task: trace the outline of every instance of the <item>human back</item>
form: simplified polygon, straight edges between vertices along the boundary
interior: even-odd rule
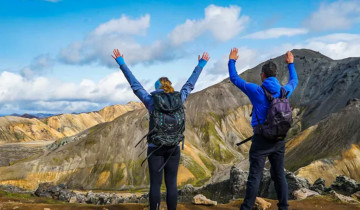
[[[253,109],[251,125],[254,129],[254,135],[236,145],[240,145],[251,138],[252,142],[249,152],[249,163],[250,165],[245,197],[240,209],[243,210],[249,210],[253,208],[257,196],[266,159],[268,159],[271,165],[270,171],[272,180],[274,180],[275,188],[279,202],[278,206],[280,210],[288,210],[288,185],[285,177],[284,170],[285,141],[282,141],[291,125],[291,109],[287,99],[295,89],[297,82],[297,76],[294,65],[294,58],[291,52],[288,51],[285,56],[289,71],[289,81],[285,86],[281,86],[277,78],[277,66],[271,61],[266,62],[262,67],[261,75],[262,85],[247,82],[237,74],[235,64],[238,57],[238,49],[234,48],[230,52],[228,65],[230,78],[230,81],[248,96],[253,105]]]
[[[153,93],[152,94],[154,106],[154,110],[150,114],[149,133],[148,138],[148,143],[152,144],[156,146],[177,146],[179,143],[184,141],[184,137],[183,133],[185,130],[185,115],[183,103],[180,92],[175,92],[173,88],[168,80],[160,78],[161,87],[165,90]]]
[[[125,77],[128,81],[134,93],[144,104],[150,115],[149,133],[135,145],[139,145],[146,136],[148,141],[147,156],[141,165],[148,159],[148,166],[150,181],[149,201],[150,205],[150,210],[156,210],[160,208],[161,195],[160,191],[164,175],[166,187],[166,197],[167,209],[172,210],[176,210],[178,193],[177,186],[177,175],[180,158],[180,147],[178,146],[181,141],[184,143],[185,117],[183,104],[193,89],[205,65],[210,58],[208,53],[204,52],[202,57],[198,56],[198,63],[191,75],[179,92],[175,92],[171,82],[167,77],[162,77],[155,82],[155,90],[149,94],[135,77],[125,63],[124,59],[119,50],[115,49],[112,56],[119,65]]]

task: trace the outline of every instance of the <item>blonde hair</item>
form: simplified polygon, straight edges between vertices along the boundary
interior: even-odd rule
[[[174,92],[174,88],[171,86],[172,84],[170,80],[166,77],[161,77],[159,80],[161,84],[160,90],[161,89],[163,89],[165,93],[172,93]]]

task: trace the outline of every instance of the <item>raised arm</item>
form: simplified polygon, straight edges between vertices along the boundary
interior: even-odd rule
[[[295,68],[294,62],[294,58],[293,54],[289,51],[287,51],[287,53],[285,55],[285,59],[288,64],[289,74],[289,80],[287,84],[283,87],[288,93],[289,91],[288,97],[290,97],[290,96],[295,89],[298,83],[298,79],[297,74]]]
[[[181,92],[182,101],[183,101],[184,103],[188,96],[194,88],[195,84],[196,83],[201,72],[207,62],[210,58],[207,52],[204,52],[201,58],[200,59],[200,55],[198,55],[198,64],[195,68],[193,72],[187,81],[182,88],[180,92]]]
[[[229,57],[229,61],[228,65],[230,81],[247,95],[250,96],[254,93],[257,92],[257,88],[260,87],[256,84],[247,82],[239,76],[236,70],[235,63],[239,56],[237,55],[238,51],[238,49],[236,48],[232,48]]]
[[[135,77],[125,63],[124,58],[125,57],[121,54],[120,53],[118,49],[114,49],[112,57],[114,58],[119,65],[125,77],[129,83],[133,91],[138,98],[143,102],[146,107],[148,107],[152,100],[152,98],[150,94],[145,90],[141,84]]]

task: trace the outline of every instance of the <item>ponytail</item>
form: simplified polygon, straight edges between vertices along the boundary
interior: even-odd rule
[[[172,93],[174,92],[174,88],[171,86],[172,84],[170,80],[166,77],[161,77],[159,80],[161,84],[160,90],[161,89],[163,89],[165,93]]]

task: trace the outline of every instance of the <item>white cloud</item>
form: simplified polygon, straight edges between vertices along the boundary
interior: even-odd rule
[[[136,41],[136,36],[144,35],[150,24],[150,16],[146,15],[137,19],[131,19],[124,15],[120,18],[111,20],[99,26],[86,37],[83,41],[74,42],[60,52],[60,60],[68,64],[80,64],[99,63],[111,67],[118,66],[111,55],[114,48],[118,48],[124,55],[127,64],[134,64],[144,62],[152,62],[160,60],[171,60],[181,54],[181,49],[176,49],[168,50],[170,47],[166,41],[155,41],[150,44],[141,44]]]
[[[228,67],[229,55],[225,54],[216,60],[206,65],[195,87],[194,91],[198,91],[220,82],[229,76]],[[263,58],[257,50],[246,48],[248,47],[240,47],[238,53],[239,57],[236,62],[236,69],[239,74],[246,70],[250,69],[261,62]],[[183,78],[174,86],[180,88],[184,84],[187,78]]]
[[[332,34],[330,35],[313,38],[306,41],[307,43],[304,47],[311,49],[316,50],[334,59],[341,59],[349,57],[360,57],[360,34]]]
[[[298,43],[294,44],[288,43],[283,45],[279,47],[274,48],[268,52],[269,56],[275,56],[280,54],[278,53],[283,53],[287,50],[304,48],[313,50],[318,51],[323,54],[333,59],[342,59],[350,57],[360,57],[360,34],[335,33],[329,35],[311,38],[302,43]]]
[[[118,19],[113,19],[105,23],[98,26],[92,33],[96,36],[102,36],[102,35],[114,33],[119,34],[134,35],[145,34],[150,25],[150,15],[146,14],[146,15],[141,17],[138,19],[131,19],[126,16],[127,15],[122,15],[122,17]]]
[[[197,37],[207,32],[211,32],[216,39],[222,41],[227,41],[240,33],[249,19],[247,16],[240,16],[241,8],[237,6],[221,7],[211,5],[205,8],[205,18],[200,20],[188,20],[183,24],[176,27],[168,36],[165,40],[157,40],[149,44],[141,44],[136,39],[137,36],[145,35],[150,25],[150,15],[145,15],[137,19],[132,19],[124,15],[118,19],[114,19],[100,25],[86,36],[84,40],[72,43],[60,52],[60,60],[68,64],[80,64],[99,63],[113,68],[116,64],[110,55],[114,48],[118,48],[124,53],[126,62],[129,64],[146,63],[160,61],[166,61],[181,57],[185,55],[185,50],[179,45],[183,43],[191,41]]]
[[[47,71],[51,70],[54,63],[54,59],[49,56],[51,55],[47,54],[43,54],[45,55],[40,55],[34,58],[30,65],[25,67],[21,70],[21,74],[26,77],[28,78],[32,77],[36,75],[40,75]]]
[[[237,35],[242,31],[249,20],[249,17],[244,15],[240,17],[241,8],[237,6],[223,7],[218,6],[214,5],[211,5],[205,8],[205,15],[204,19],[196,20],[188,20],[184,23],[175,27],[175,28],[168,36],[172,44],[179,45],[193,40],[203,34],[209,32],[219,41],[227,41],[231,39]]]
[[[355,24],[360,23],[360,1],[348,1],[340,0],[329,4],[327,3],[322,3],[319,9],[313,13],[304,21],[304,25],[310,29],[314,31],[334,30],[339,29],[347,29]]]
[[[271,29],[270,29],[253,33],[248,35],[243,36],[242,38],[253,39],[267,39],[278,38],[284,36],[289,36],[287,37],[294,36],[308,33],[308,30],[303,28],[273,28]]]
[[[240,47],[238,53],[239,57],[236,62],[236,66],[238,73],[240,73],[252,67],[260,62],[259,58],[258,53],[256,50],[247,48],[248,47]],[[206,69],[207,74],[219,75],[224,74],[228,76],[228,66],[229,56],[230,55],[226,54],[222,56],[216,61],[214,61],[214,64]]]
[[[65,82],[55,79],[51,79],[44,77],[25,78],[21,75],[5,71],[0,74],[0,111],[9,113],[10,110],[16,111],[16,109],[21,110],[36,110],[48,112],[54,111],[61,112],[80,112],[97,109],[100,109],[107,104],[124,103],[137,99],[133,93],[123,75],[120,71],[115,72],[105,77],[96,83],[92,80],[84,79],[78,84],[74,83]],[[147,87],[148,87],[148,83],[142,82]]]

